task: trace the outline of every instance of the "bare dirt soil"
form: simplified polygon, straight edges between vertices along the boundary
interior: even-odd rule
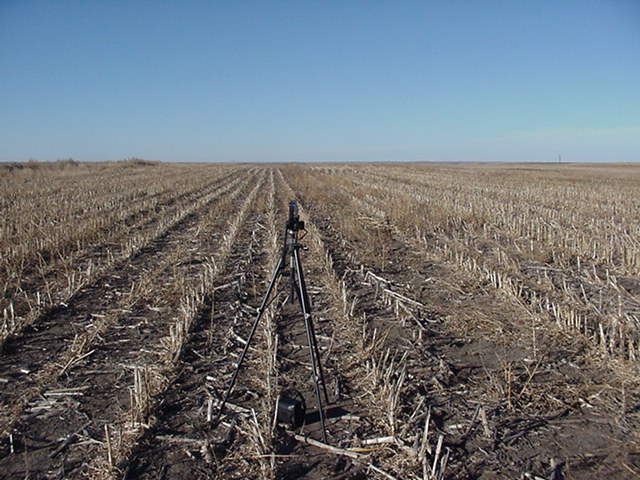
[[[631,479],[640,477],[640,396],[638,384],[640,297],[640,168],[632,165],[107,165],[88,167],[81,164],[63,171],[1,171],[2,215],[8,220],[0,235],[3,259],[2,346],[0,357],[0,478],[15,479],[369,479]],[[218,418],[219,407],[280,255],[289,200],[297,199],[306,225],[301,253],[329,401],[325,406],[327,442],[322,438],[304,322],[298,303],[290,303],[286,278],[281,278],[248,351],[228,405]],[[275,406],[280,394],[302,395],[308,407],[304,426],[296,428],[274,422]],[[50,200],[39,205],[31,188],[46,192]]]

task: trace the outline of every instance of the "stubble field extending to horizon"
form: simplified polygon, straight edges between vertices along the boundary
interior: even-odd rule
[[[163,164],[135,162],[0,166],[0,280],[0,478],[15,479],[245,479],[569,479],[638,478],[640,474],[640,164]],[[296,199],[306,226],[302,256],[329,396],[326,445],[304,443],[306,439],[321,440],[303,324],[298,309],[286,304],[287,289],[281,289],[262,320],[221,423],[215,421],[218,407],[279,256],[289,200]],[[300,391],[308,403],[306,424],[295,432],[273,421],[278,394],[292,390]]]

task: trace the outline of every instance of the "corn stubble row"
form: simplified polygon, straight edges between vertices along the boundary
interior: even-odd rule
[[[317,178],[309,182],[310,192],[319,181],[329,186],[326,197],[335,199],[340,194],[351,200],[335,219],[344,219],[342,228],[356,230],[359,226],[351,220],[364,217],[389,225],[418,249],[441,254],[444,258],[485,279],[488,284],[528,305],[533,316],[550,319],[567,332],[581,333],[592,339],[607,354],[635,362],[640,356],[640,308],[638,276],[640,269],[640,170],[632,167],[565,167],[561,169],[476,166],[465,167],[406,165],[392,166],[319,166],[314,168]],[[390,245],[376,244],[375,235],[371,240],[371,249],[384,256]]]
[[[464,167],[417,165],[325,165],[284,167],[255,174],[263,167],[233,166],[167,166],[139,169],[104,166],[60,172],[17,172],[1,175],[0,212],[6,220],[0,228],[0,269],[3,291],[0,324],[0,342],[57,304],[64,302],[108,268],[131,257],[190,213],[203,209],[214,195],[218,211],[229,221],[213,256],[205,263],[200,276],[180,285],[179,313],[161,347],[168,353],[163,378],[179,359],[206,291],[220,277],[249,209],[262,190],[267,189],[268,243],[262,247],[272,257],[278,250],[276,204],[274,184],[278,184],[282,195],[300,198],[302,208],[311,203],[335,206],[330,222],[349,238],[366,238],[366,244],[359,246],[382,271],[393,254],[387,235],[375,235],[379,228],[366,228],[367,224],[382,225],[417,250],[430,253],[479,277],[496,290],[525,304],[540,326],[554,325],[565,331],[588,338],[604,354],[635,363],[640,355],[639,325],[640,311],[638,276],[640,268],[640,173],[637,169],[564,167],[560,170],[480,166]],[[344,359],[362,368],[363,388],[380,408],[378,415],[390,438],[403,439],[403,426],[398,422],[399,396],[406,378],[405,358],[382,348],[378,332],[366,330],[366,322],[353,313],[358,300],[341,282],[319,230],[310,222],[312,256],[322,272],[322,282],[343,317],[344,343],[359,341],[353,357]],[[130,423],[144,426],[149,419],[152,397],[163,392],[165,381],[152,381],[148,365],[134,369]],[[435,450],[428,441],[429,415],[423,430],[416,437],[414,450],[424,470],[423,478],[434,478],[446,468],[440,457],[441,438]],[[272,478],[276,468],[270,452],[273,431],[254,418],[255,456],[266,459],[260,464],[261,478]],[[269,341],[266,370],[274,372],[277,346],[273,324],[269,321],[264,335]],[[109,447],[109,469],[133,447],[119,436],[116,449]],[[247,194],[237,213],[230,212],[236,186]],[[268,378],[264,389],[271,404],[275,394]],[[254,187],[246,188],[249,176],[259,179]]]
[[[0,344],[50,309],[67,301],[107,269],[127,260],[186,216],[224,184],[235,169],[210,167],[203,172],[196,168],[178,167],[132,169],[106,164],[68,170],[48,170],[0,172],[0,214],[4,219],[0,227],[0,270],[2,294],[0,301]]]

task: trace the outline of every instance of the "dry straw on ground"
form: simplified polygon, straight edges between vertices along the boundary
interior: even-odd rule
[[[0,171],[0,275],[1,412],[0,467],[10,479],[63,470],[68,478],[246,478],[416,478],[636,478],[640,472],[637,404],[640,349],[640,169],[633,165],[367,165],[150,165],[133,161],[125,164],[61,165],[54,168],[17,168]],[[281,293],[263,319],[229,410],[220,425],[213,425],[215,410],[279,252],[288,200],[297,199],[308,230],[303,257],[333,408],[328,424],[328,446],[316,441],[313,421],[294,433],[274,424],[273,408],[280,392],[293,383],[313,400],[306,349],[297,335],[293,313],[280,308],[287,292]]]

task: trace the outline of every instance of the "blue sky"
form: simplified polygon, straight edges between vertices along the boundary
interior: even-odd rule
[[[0,161],[51,160],[70,157],[83,161],[116,160],[131,157],[168,161],[555,161],[561,154],[564,161],[640,161],[640,2],[636,1],[386,1],[27,1],[0,0]]]

